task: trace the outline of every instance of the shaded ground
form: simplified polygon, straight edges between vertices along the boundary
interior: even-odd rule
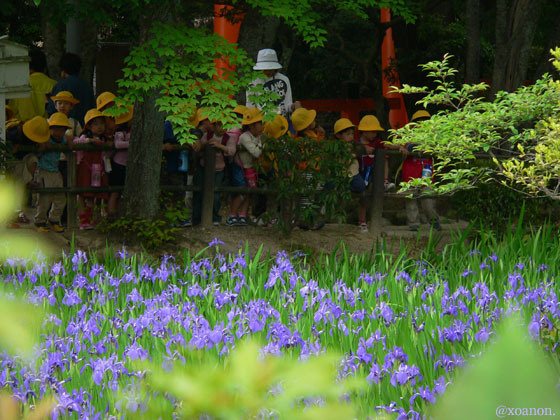
[[[234,252],[247,246],[252,256],[262,244],[265,253],[275,253],[281,250],[291,251],[300,250],[311,256],[321,252],[332,253],[342,240],[349,252],[360,254],[368,252],[375,247],[376,242],[385,244],[385,251],[395,254],[399,253],[403,246],[407,247],[411,256],[418,255],[429,241],[429,225],[422,225],[420,232],[410,232],[407,226],[396,226],[386,223],[378,233],[361,233],[356,225],[340,224],[328,224],[320,231],[307,231],[295,230],[288,239],[272,228],[252,226],[242,227],[230,227],[222,225],[206,229],[198,227],[181,229],[178,241],[151,253],[155,256],[181,253],[186,250],[195,253],[203,249],[216,238],[223,242],[222,250]],[[70,250],[73,241],[77,249],[88,250],[103,254],[107,244],[118,250],[122,248],[123,238],[116,234],[105,235],[97,230],[67,230],[63,233],[42,233],[37,231],[32,224],[20,226],[19,232],[23,235],[30,235],[38,241],[44,239],[53,247],[55,255],[60,255],[59,250]],[[469,223],[460,222],[456,223],[442,223],[442,231],[435,234],[436,250],[440,250],[451,241],[452,235],[467,228]],[[142,252],[142,247],[136,244],[126,243],[128,252]]]

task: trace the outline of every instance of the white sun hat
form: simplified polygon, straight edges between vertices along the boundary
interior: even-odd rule
[[[258,53],[256,65],[252,68],[255,70],[270,70],[279,69],[283,67],[278,61],[277,55],[275,49],[261,49]]]

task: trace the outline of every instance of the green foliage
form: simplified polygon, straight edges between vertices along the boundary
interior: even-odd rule
[[[547,214],[545,210],[553,204],[552,200],[529,198],[520,199],[519,193],[494,182],[480,184],[477,188],[466,191],[460,191],[450,197],[450,205],[462,219],[471,220],[475,226],[480,226],[483,231],[493,231],[501,234],[506,233],[510,226],[507,221],[515,222],[523,213],[524,224],[537,226],[547,222]]]
[[[308,137],[295,139],[287,135],[277,139],[271,138],[265,141],[265,148],[263,154],[263,160],[269,164],[266,169],[262,169],[263,173],[269,173],[273,174],[267,183],[267,187],[276,191],[276,197],[279,202],[292,204],[281,220],[281,227],[289,231],[293,218],[309,223],[316,221],[320,216],[321,207],[325,208],[327,218],[340,217],[344,215],[344,208],[339,203],[349,201],[351,194],[349,188],[350,179],[347,174],[352,157],[351,145],[337,139],[331,140],[327,139],[319,141]],[[306,207],[299,207],[299,198],[308,198],[313,205]]]
[[[493,102],[487,102],[477,95],[488,87],[483,83],[457,87],[453,79],[456,72],[449,64],[450,56],[446,54],[442,61],[434,61],[421,66],[436,83],[435,88],[405,86],[395,90],[404,93],[420,93],[425,95],[417,104],[426,107],[437,106],[441,110],[429,120],[408,125],[398,130],[393,130],[393,142],[399,144],[416,143],[416,149],[435,157],[434,169],[435,181],[429,179],[415,180],[403,188],[417,187],[419,183],[430,187],[439,194],[446,194],[469,188],[475,184],[492,178],[508,184],[521,184],[530,195],[539,192],[554,198],[557,194],[557,187],[551,188],[548,181],[557,180],[558,172],[553,172],[557,167],[556,142],[556,127],[552,122],[560,113],[560,86],[547,75],[530,86],[523,87],[513,93],[499,92]],[[484,166],[476,166],[477,153],[487,153],[494,159]]]
[[[189,119],[194,113],[197,107],[205,107],[204,116],[221,121],[227,129],[238,124],[237,118],[232,111],[236,104],[232,98],[253,80],[258,77],[257,73],[251,70],[252,62],[244,51],[229,43],[224,39],[201,28],[189,28],[183,25],[175,25],[155,23],[150,39],[133,49],[125,61],[126,66],[123,70],[123,78],[118,81],[120,90],[118,103],[132,104],[143,99],[156,91],[159,95],[155,103],[158,109],[166,114],[169,121],[173,123],[174,132],[181,141],[194,140],[194,136],[190,132],[193,126]],[[231,67],[225,69],[223,77],[218,78],[214,60],[225,59]],[[261,103],[270,99],[263,91],[256,102]],[[112,109],[111,113],[116,114],[118,110]]]
[[[173,243],[177,238],[179,230],[176,226],[179,219],[185,219],[184,209],[175,207],[171,203],[171,199],[163,194],[160,205],[160,211],[157,217],[151,219],[120,217],[114,220],[103,219],[97,227],[104,233],[120,234],[125,240],[134,240],[138,241],[148,250],[154,251],[167,244]]]
[[[9,223],[15,215],[15,211],[18,206],[18,202],[21,203],[23,196],[23,192],[22,187],[15,183],[4,180],[0,182],[0,236],[2,240],[0,243],[0,261],[10,258],[38,259],[39,255],[45,256],[50,255],[52,250],[45,244],[38,244],[36,240],[28,236],[17,235],[14,231],[5,229],[4,224]]]
[[[328,7],[334,7],[337,13],[348,12],[360,19],[367,19],[371,8],[377,8],[389,7],[394,15],[399,15],[408,23],[414,22],[415,16],[410,6],[403,0],[333,0],[329,1],[319,0],[279,0],[275,1],[247,0],[248,4],[258,9],[263,16],[277,16],[284,20],[286,24],[295,30],[311,48],[324,46],[328,32],[326,27],[321,24],[323,10]],[[234,0],[233,5],[241,2]]]
[[[286,419],[356,419],[357,410],[352,404],[343,402],[339,396],[364,389],[367,385],[364,377],[359,375],[335,382],[340,357],[333,351],[301,362],[289,356],[279,357],[269,356],[264,358],[259,356],[260,346],[250,341],[244,341],[235,349],[225,362],[207,352],[199,354],[198,363],[175,364],[171,374],[156,364],[142,365],[138,367],[148,368],[147,381],[143,381],[144,388],[143,395],[159,395],[152,400],[142,418],[148,419],[159,418],[168,418],[174,413],[174,406],[165,396],[167,392],[179,400],[174,403],[182,408],[182,419],[192,419],[208,416],[214,419],[238,419],[257,418],[265,413],[274,413],[275,418]],[[305,409],[305,405],[300,401],[305,397],[321,397],[326,404]]]
[[[560,413],[560,404],[557,387],[558,379],[557,374],[558,365],[555,366],[543,351],[529,339],[528,335],[515,319],[507,319],[498,330],[498,340],[487,350],[482,358],[472,361],[470,367],[460,374],[455,382],[430,412],[429,417],[435,420],[446,419],[460,420],[465,419],[491,419],[507,417],[507,408],[524,410],[539,409],[547,409],[551,415]]]

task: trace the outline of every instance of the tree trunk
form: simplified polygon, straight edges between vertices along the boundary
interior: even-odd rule
[[[478,83],[480,80],[480,62],[481,46],[480,23],[480,0],[467,0],[466,5],[466,38],[467,42],[466,63],[466,83],[471,84]]]
[[[163,128],[165,117],[163,113],[157,111],[155,106],[156,94],[154,94],[142,102],[137,102],[135,106],[131,132],[131,138],[128,156],[126,179],[123,197],[125,209],[125,214],[129,217],[136,217],[146,219],[152,219],[157,215],[159,208],[159,196],[160,190],[159,186],[162,151]]]
[[[493,95],[500,90],[512,91],[518,88],[526,78],[530,51],[543,3],[542,0],[514,0],[508,10],[505,0],[497,0],[496,25],[496,49],[492,87],[491,91]]]
[[[555,23],[548,37],[548,39],[542,53],[537,66],[533,75],[533,80],[536,80],[541,77],[544,73],[555,74],[555,69],[550,60],[551,58],[550,50],[560,45],[560,14],[559,12],[554,20]]]
[[[499,91],[504,89],[505,83],[505,68],[504,63],[506,62],[507,54],[507,37],[506,33],[507,23],[507,9],[506,0],[496,0],[496,13],[495,36],[495,52],[491,90],[491,95],[494,96]]]
[[[510,33],[515,34],[519,33],[518,37],[512,36],[513,44],[510,49],[510,55],[505,79],[506,83],[505,87],[507,91],[513,91],[523,84],[527,76],[527,71],[529,63],[531,48],[540,14],[542,8],[543,0],[518,0],[514,5],[513,13],[510,13]]]
[[[157,110],[155,102],[159,94],[154,91],[149,97],[135,104],[134,113],[132,123],[130,144],[127,163],[127,170],[123,198],[124,207],[126,216],[131,218],[154,219],[157,215],[159,208],[160,180],[163,134],[165,115]],[[139,23],[139,43],[147,42],[151,36],[152,22],[167,22],[174,13],[173,1],[169,1],[165,7],[153,4],[144,11]]]
[[[62,29],[62,25],[56,25],[50,16],[48,8],[45,4],[45,2],[41,2],[40,6],[41,22],[44,44],[44,51],[47,60],[48,74],[53,79],[58,80],[60,77],[60,71],[59,62],[63,52]]]
[[[93,76],[97,53],[98,25],[96,25],[91,21],[83,22],[83,26],[81,34],[81,43],[80,41],[81,48],[80,55],[82,59],[82,68],[80,74],[83,79],[93,86]],[[102,92],[96,92],[94,93],[97,95]]]

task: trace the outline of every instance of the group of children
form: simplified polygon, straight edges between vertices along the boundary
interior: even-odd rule
[[[210,121],[208,109],[200,108],[193,112],[182,109],[176,112],[191,112],[189,122],[196,140],[188,151],[181,147],[175,136],[170,122],[165,122],[163,144],[163,161],[161,181],[163,185],[203,185],[205,164],[201,151],[203,147],[212,147],[216,153],[214,173],[214,183],[217,188],[225,181],[227,171],[231,186],[256,188],[263,175],[256,173],[264,166],[274,161],[266,153],[266,143],[288,133],[295,138],[311,138],[319,142],[325,138],[325,130],[316,123],[316,111],[302,107],[298,101],[293,102],[289,79],[277,71],[282,67],[273,49],[260,50],[254,70],[262,70],[264,77],[253,82],[279,94],[276,103],[278,113],[272,121],[264,123],[262,111],[252,104],[253,97],[248,89],[247,106],[239,105],[232,110],[239,118],[239,127],[226,131],[219,121]],[[56,111],[47,119],[39,115],[23,123],[13,119],[10,108],[6,107],[7,139],[14,147],[12,151],[20,161],[12,170],[12,174],[31,186],[53,188],[65,186],[66,154],[59,151],[58,145],[84,145],[105,146],[96,150],[76,150],[77,187],[123,186],[125,181],[133,108],[124,109],[114,118],[105,111],[115,106],[115,94],[103,91],[96,99],[96,107],[88,110],[84,118],[84,127],[68,114],[80,101],[69,91],[62,90],[50,98]],[[402,166],[403,181],[424,176],[431,176],[431,160],[407,156],[412,146],[404,147],[384,143],[381,135],[384,130],[375,116],[366,114],[356,127],[348,118],[340,118],[334,125],[334,137],[352,145],[353,158],[348,165],[349,189],[355,193],[363,193],[370,181],[375,150],[381,148],[398,148],[406,158]],[[119,208],[119,192],[84,192],[77,197],[80,229],[92,229],[98,223],[100,214],[98,208],[111,219],[117,216]],[[66,203],[64,193],[51,194],[38,194],[34,224],[41,231],[64,231],[61,221]],[[176,203],[185,203],[192,217],[178,217],[176,225],[182,227],[196,225],[202,221],[202,192],[186,193],[176,192],[172,199]],[[230,197],[229,210],[225,222],[226,226],[244,226],[248,225],[249,194],[236,194]],[[407,216],[410,230],[419,229],[418,200],[407,200]],[[433,200],[422,199],[422,205],[435,229],[441,229]],[[309,184],[313,180],[316,163],[298,162],[299,173]],[[357,211],[360,231],[368,232],[366,215],[367,205],[365,198],[361,197]],[[221,202],[219,193],[214,194],[213,222],[216,226],[222,222],[220,214]],[[37,155],[18,150],[18,146],[33,143],[41,144]],[[301,197],[298,204],[303,210],[313,204],[311,198]],[[411,119],[415,121],[431,117],[426,111],[418,111]],[[395,186],[388,179],[388,162],[385,166],[385,189],[389,190]],[[274,212],[279,206],[271,196],[266,205]],[[320,229],[325,223],[302,224],[307,229]],[[21,212],[17,221],[29,222]],[[260,206],[258,199],[253,205]]]
[[[67,115],[77,101],[70,92],[63,91],[52,97],[57,111],[48,118],[36,117],[22,124],[23,138],[40,144],[35,168],[33,159],[26,158],[27,181],[42,187],[63,187],[64,181],[61,169],[65,164],[64,154],[53,146],[87,144],[108,146],[100,150],[76,150],[77,186],[124,186],[130,135],[130,124],[133,112],[132,107],[114,118],[103,112],[115,104],[115,96],[108,91],[98,96],[96,107],[85,114],[83,130],[77,121]],[[188,178],[188,165],[183,166],[185,155],[174,138],[171,128],[167,122],[163,146],[165,163],[162,174],[162,183],[203,185],[205,163],[199,151],[206,145],[216,150],[215,171],[215,186],[223,185],[227,166],[232,186],[258,187],[257,169],[262,153],[266,153],[265,142],[288,134],[289,120],[278,114],[273,121],[263,123],[263,115],[259,109],[238,105],[234,110],[240,121],[239,127],[226,131],[220,122],[212,122],[205,114],[208,110],[198,108],[188,121],[196,128],[192,131],[197,138],[189,150],[192,179]],[[375,149],[386,147],[381,135],[383,129],[375,115],[366,115],[355,126],[347,117],[335,121],[333,132],[335,137],[352,145],[353,159],[348,165],[349,189],[355,193],[364,193],[369,182]],[[64,193],[39,194],[34,223],[40,231],[64,231],[61,220],[66,202]],[[81,193],[78,200],[79,228],[92,229],[100,218],[94,211],[95,203],[105,203],[108,217],[117,216],[119,193]],[[294,138],[308,137],[321,141],[325,136],[325,130],[316,124],[316,111],[299,107],[291,116]],[[225,222],[226,226],[243,226],[248,225],[249,195],[237,194],[232,197]],[[425,176],[425,167],[432,167],[429,159],[407,157],[403,165],[403,180]],[[179,220],[178,226],[197,225],[201,220],[201,193],[194,192],[191,217]],[[411,231],[419,228],[418,206],[416,200],[407,200],[407,215]],[[434,227],[439,229],[439,223],[433,200],[423,198],[422,205]],[[367,201],[361,196],[357,211],[360,231],[368,232],[366,215]],[[220,211],[221,207],[220,194],[216,193],[214,198],[213,221],[216,225],[221,223]],[[299,167],[302,177],[313,178],[313,169],[305,162],[301,162]],[[413,117],[413,122],[429,117],[427,111],[419,111]],[[395,145],[406,157],[410,148]],[[302,197],[300,206],[310,206],[310,200]],[[318,224],[309,227],[316,230],[322,226]],[[180,202],[184,195],[179,193],[176,198]],[[11,117],[7,108],[7,117]],[[23,144],[15,140],[14,144]]]
[[[67,171],[66,154],[55,146],[66,145],[71,148],[75,145],[86,144],[115,146],[117,151],[76,151],[77,173],[77,187],[116,185],[124,185],[128,144],[130,135],[130,122],[132,118],[132,107],[114,118],[107,115],[103,112],[114,105],[115,95],[109,92],[102,93],[97,99],[97,108],[90,109],[85,116],[83,129],[78,121],[68,116],[71,110],[79,101],[68,91],[61,91],[51,97],[56,111],[47,119],[39,115],[23,123],[13,120],[10,107],[6,107],[7,127],[7,139],[16,158],[21,160],[11,168],[11,174],[33,188],[59,188],[65,185],[64,175]],[[39,193],[35,204],[36,208],[34,223],[38,230],[45,232],[52,230],[59,233],[64,231],[61,221],[66,204],[65,193]],[[109,216],[117,216],[118,193],[82,193],[78,199],[78,211],[81,229],[92,229],[99,220],[94,214],[94,206],[102,201],[108,203],[107,212]],[[19,146],[27,146],[39,143],[38,154],[28,153]],[[29,221],[21,212],[17,222],[25,223]]]

